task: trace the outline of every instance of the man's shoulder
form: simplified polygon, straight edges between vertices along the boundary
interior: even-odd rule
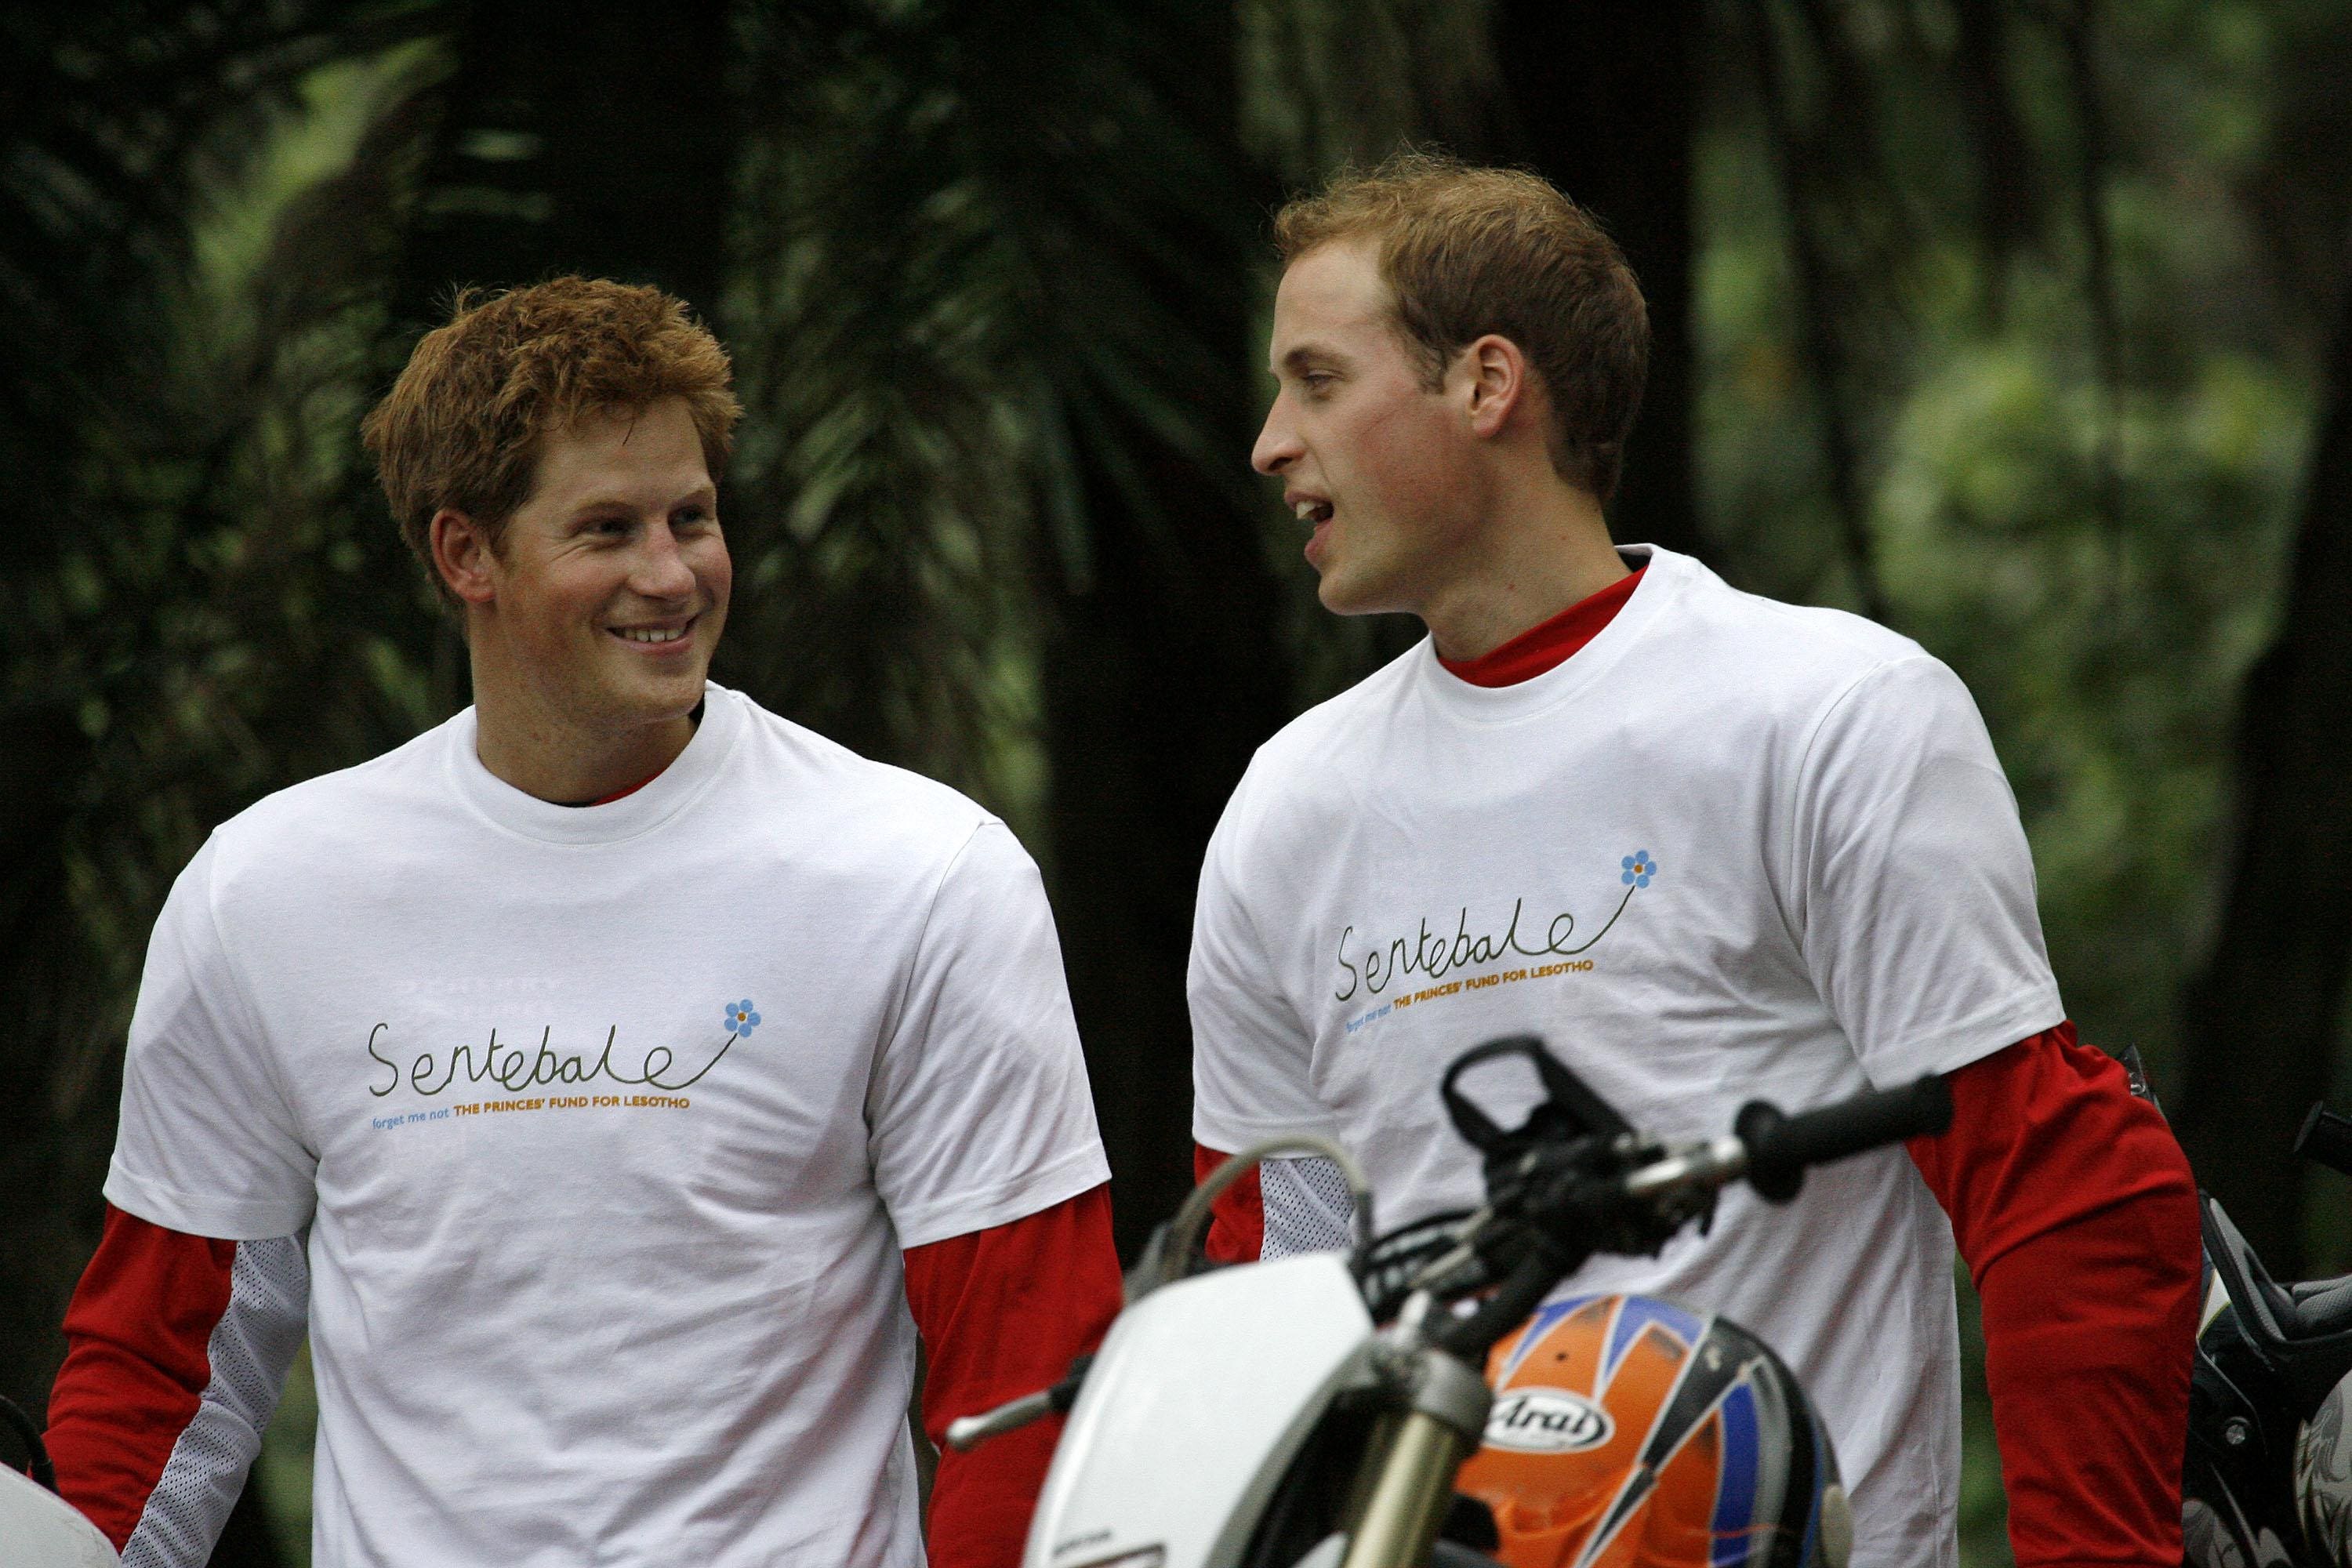
[[[804,827],[814,827],[832,853],[911,856],[926,861],[951,858],[983,826],[1000,822],[995,815],[955,788],[907,768],[866,757],[843,744],[768,710],[739,692],[730,696],[741,704],[747,720],[741,783],[760,799]]]
[[[1843,689],[1887,664],[1929,657],[1915,640],[1861,616],[1833,607],[1792,604],[1733,587],[1697,562],[1678,556],[1671,561],[1675,591],[1661,609],[1656,626],[1659,656],[1685,662],[1704,679],[1758,698],[1782,695],[1801,699]]]
[[[232,866],[252,861],[301,871],[307,858],[318,856],[347,857],[402,826],[404,816],[435,804],[453,719],[362,763],[314,776],[267,795],[218,825],[212,835],[217,854]]]
[[[1384,732],[1399,705],[1409,699],[1417,660],[1425,655],[1425,639],[1361,680],[1296,716],[1259,746],[1223,810],[1217,837],[1230,846],[1268,834],[1282,839],[1312,830],[1306,825],[1358,809],[1360,786],[1370,770],[1364,742]]]
[[[1420,663],[1428,658],[1426,637],[1356,683],[1297,714],[1260,746],[1249,772],[1253,776],[1299,773],[1310,776],[1342,770],[1353,738],[1379,731],[1402,703],[1409,700]]]
[[[948,832],[967,832],[993,815],[961,790],[890,762],[879,762],[767,709],[738,691],[730,695],[743,706],[753,749],[752,766],[791,773],[804,804]]]

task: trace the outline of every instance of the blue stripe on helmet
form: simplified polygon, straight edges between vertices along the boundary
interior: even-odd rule
[[[1721,1441],[1717,1498],[1711,1526],[1713,1568],[1739,1568],[1748,1561],[1754,1542],[1752,1531],[1760,1456],[1759,1425],[1753,1385],[1744,1379],[1727,1393],[1719,1407]]]
[[[1704,1331],[1704,1322],[1698,1316],[1663,1300],[1637,1296],[1626,1298],[1611,1333],[1599,1381],[1604,1388],[1620,1362],[1638,1338],[1643,1329],[1654,1322],[1661,1325],[1679,1339],[1685,1350],[1696,1343]]]

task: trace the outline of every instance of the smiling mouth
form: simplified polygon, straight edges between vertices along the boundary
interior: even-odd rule
[[[623,640],[642,645],[658,646],[676,642],[684,639],[691,629],[692,623],[676,627],[655,627],[607,628]]]

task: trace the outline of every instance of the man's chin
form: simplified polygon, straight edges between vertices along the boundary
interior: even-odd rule
[[[662,674],[642,670],[629,671],[607,690],[612,708],[635,723],[657,724],[686,717],[703,700],[708,667],[707,661],[697,660],[690,668]]]
[[[1318,599],[1328,611],[1339,616],[1357,616],[1381,613],[1393,607],[1375,584],[1366,584],[1341,569],[1326,568],[1318,584]]]

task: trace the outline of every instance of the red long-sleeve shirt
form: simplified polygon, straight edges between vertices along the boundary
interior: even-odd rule
[[[52,1394],[47,1441],[62,1491],[121,1550],[138,1531],[154,1538],[161,1560],[197,1567],[209,1557],[212,1533],[242,1484],[268,1411],[252,1407],[253,1337],[284,1339],[289,1324],[256,1325],[233,1301],[240,1250],[295,1247],[293,1238],[247,1244],[195,1237],[161,1227],[109,1206],[103,1236],[66,1315],[68,1353]],[[928,1354],[921,1425],[938,1445],[948,1421],[1058,1382],[1075,1356],[1093,1349],[1120,1306],[1120,1279],[1111,1239],[1108,1186],[1099,1186],[1021,1220],[911,1248],[903,1255],[908,1303]],[[1055,1417],[964,1453],[944,1452],[934,1482],[929,1527],[929,1560],[941,1568],[1013,1568],[1060,1423]],[[193,1447],[161,1499],[157,1489],[184,1440]],[[224,1427],[246,1439],[242,1453],[212,1452]],[[190,1437],[206,1404],[230,1414]]]

